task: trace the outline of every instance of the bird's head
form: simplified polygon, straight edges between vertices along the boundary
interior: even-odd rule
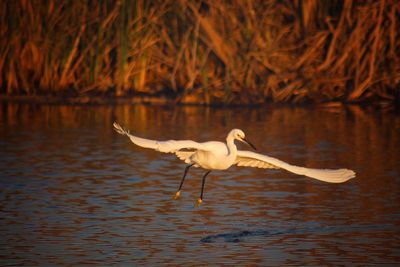
[[[249,141],[245,138],[245,134],[242,130],[238,129],[234,129],[228,134],[234,138],[235,139],[247,144],[255,150],[256,150],[255,146]]]

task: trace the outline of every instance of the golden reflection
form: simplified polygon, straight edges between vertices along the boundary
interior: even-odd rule
[[[173,265],[204,263],[217,264],[228,258],[234,266],[249,261],[262,265],[272,259],[280,263],[298,263],[299,256],[311,263],[329,263],[330,255],[345,253],[344,265],[362,257],[369,257],[378,262],[384,259],[391,263],[395,261],[398,244],[393,229],[398,229],[398,216],[400,208],[399,154],[400,140],[400,117],[396,114],[351,106],[327,108],[235,108],[231,109],[189,106],[181,107],[119,105],[115,106],[71,106],[2,104],[0,109],[1,165],[2,180],[0,210],[1,214],[0,229],[8,246],[19,253],[40,250],[40,244],[54,243],[61,263],[82,262],[93,259],[101,263],[110,263],[117,258],[141,259],[140,263],[157,265],[157,259],[166,259],[165,263]],[[203,205],[195,210],[193,200],[198,197],[203,171],[196,169],[189,173],[179,200],[170,200],[179,185],[185,165],[172,155],[148,151],[134,146],[113,132],[112,125],[116,120],[137,135],[154,139],[224,140],[228,131],[233,128],[242,128],[261,153],[277,157],[293,164],[316,168],[348,167],[357,171],[357,178],[340,185],[327,184],[281,171],[233,167],[229,171],[211,173],[208,179]],[[198,242],[209,236],[223,237],[215,241],[228,243],[216,245]],[[238,240],[225,238],[231,233],[242,235]],[[0,257],[13,258],[3,250]],[[313,248],[305,257],[304,248]],[[352,251],[356,245],[361,251]],[[29,244],[22,249],[19,244]]]

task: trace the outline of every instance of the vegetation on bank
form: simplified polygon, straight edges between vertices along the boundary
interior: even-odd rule
[[[333,101],[354,102],[379,99],[394,101],[400,99],[400,3],[394,0],[368,1],[339,0],[331,1],[306,0],[286,1],[210,1],[138,0],[98,1],[20,0],[16,1],[0,1],[0,94],[13,95],[101,96],[105,97],[141,95],[170,97],[185,103],[263,103],[267,101],[282,102]]]

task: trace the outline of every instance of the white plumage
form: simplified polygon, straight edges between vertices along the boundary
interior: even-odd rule
[[[189,165],[186,169],[180,187],[174,198],[179,198],[181,188],[187,172],[190,166],[200,167],[207,170],[223,170],[227,169],[233,165],[262,168],[283,169],[296,174],[302,175],[330,183],[341,183],[355,177],[355,172],[348,169],[316,169],[301,167],[289,164],[278,159],[250,151],[237,150],[234,140],[238,140],[248,144],[255,149],[253,145],[246,139],[243,131],[238,129],[231,130],[227,136],[226,143],[216,141],[212,141],[200,143],[190,140],[179,140],[158,141],[137,137],[122,128],[118,123],[114,122],[114,129],[120,134],[128,136],[133,143],[144,148],[149,148],[166,153],[175,153],[177,157]],[[198,200],[198,204],[202,203],[202,198],[205,178],[209,172],[207,172],[203,179],[202,192]]]

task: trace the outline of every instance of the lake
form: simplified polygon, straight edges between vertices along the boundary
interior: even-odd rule
[[[363,108],[357,106],[320,108],[295,107],[219,108],[188,106],[103,105],[93,106],[16,104],[2,103],[0,109],[0,266],[41,265],[146,265],[150,266],[169,265],[314,265],[345,265],[360,266],[382,264],[395,265],[400,263],[400,116],[391,110]],[[227,133],[233,128],[240,128],[257,148],[257,152],[278,158],[293,164],[315,168],[351,168],[357,173],[357,177],[341,184],[331,184],[279,170],[233,167],[226,171],[213,171],[207,178],[203,204],[197,209],[194,204],[199,195],[204,170],[191,168],[184,184],[181,196],[178,200],[171,200],[178,187],[186,165],[172,154],[164,154],[138,147],[111,129],[115,120],[138,136],[159,140],[176,139],[190,139],[199,141],[216,140],[224,141]],[[238,144],[240,149],[250,150],[243,144]]]

